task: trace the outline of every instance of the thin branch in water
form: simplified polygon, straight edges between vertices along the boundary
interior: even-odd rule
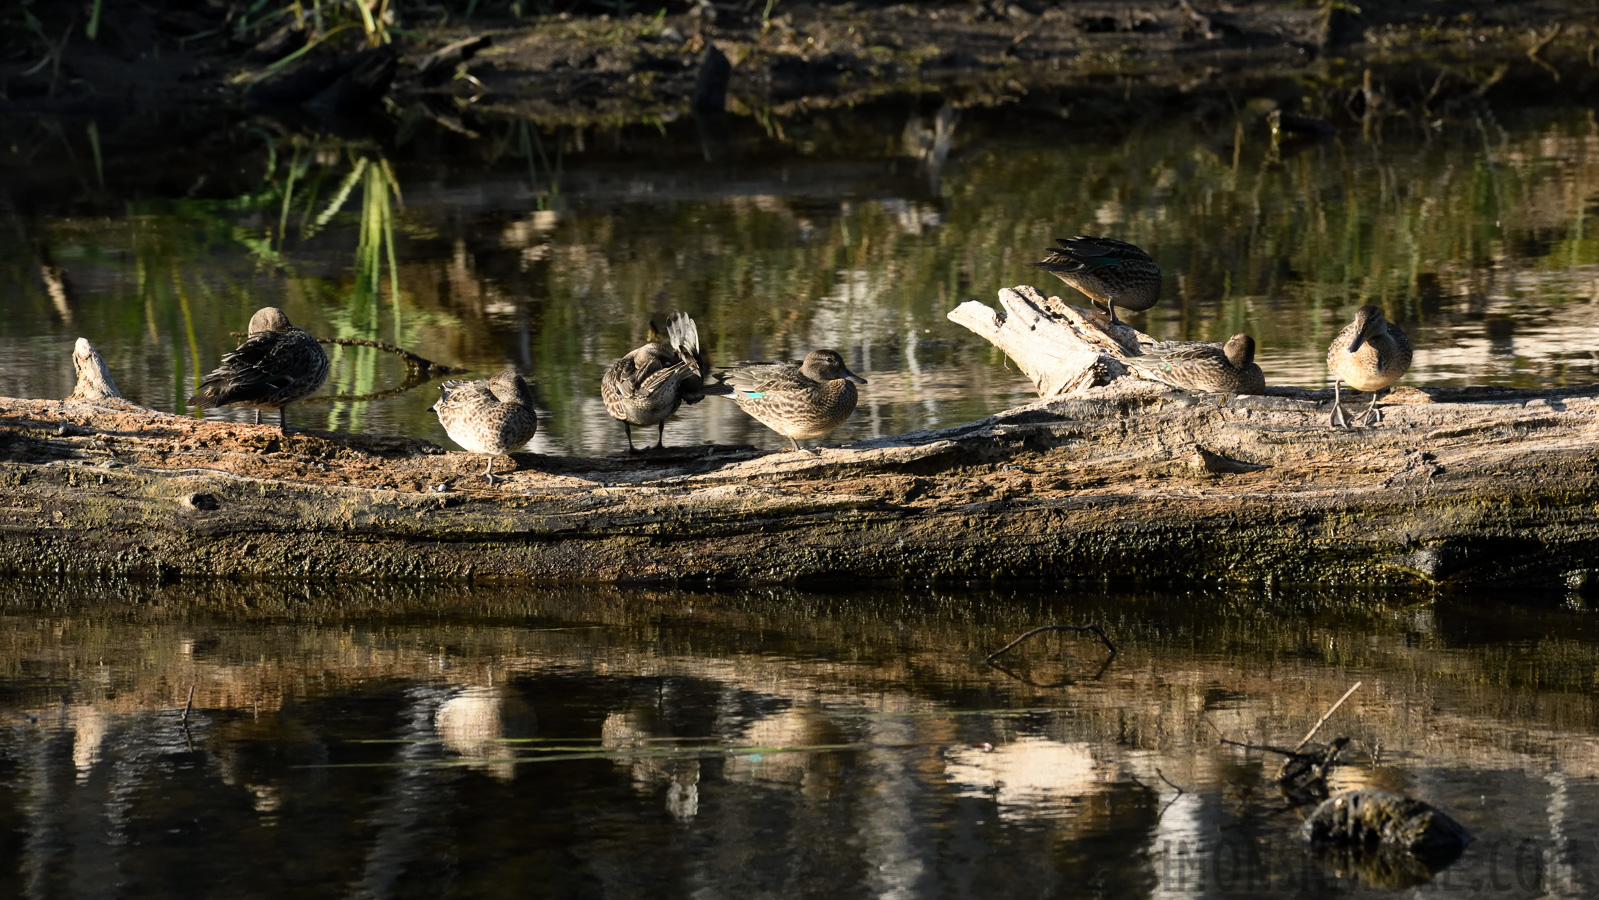
[[[985,664],[993,665],[995,660],[1026,640],[1038,634],[1053,631],[1071,631],[1079,633],[1089,632],[1097,635],[1108,650],[1111,657],[1117,656],[1117,648],[1098,623],[1092,623],[1087,625],[1047,625],[1036,628],[1018,637],[999,650],[991,654],[981,661]]]
[[[424,374],[451,374],[467,371],[462,367],[453,367],[436,363],[397,346],[380,341],[351,338],[318,338],[318,342],[348,346],[362,346],[371,347],[399,355],[411,369]]]
[[[185,707],[180,718],[180,726],[187,728],[190,713],[192,709],[192,704],[195,687],[194,683],[191,682]]]
[[[402,348],[382,341],[352,338],[319,338],[318,343],[329,344],[371,347],[398,355],[404,360],[408,368],[423,377],[422,381],[437,375],[455,374],[469,371],[464,367],[454,367],[434,362]],[[230,336],[237,339],[244,339],[249,334],[242,332],[229,332]]]
[[[1166,777],[1160,769],[1156,767],[1155,771],[1162,781],[1177,791],[1179,795],[1185,794],[1186,791]]]
[[[1363,682],[1357,681],[1345,692],[1343,696],[1330,707],[1326,711],[1310,730],[1293,749],[1296,754],[1303,749],[1328,720],[1354,692],[1362,686]]]

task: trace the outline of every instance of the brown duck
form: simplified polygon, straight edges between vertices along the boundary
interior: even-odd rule
[[[838,428],[855,409],[858,398],[857,384],[867,384],[866,380],[850,371],[836,350],[812,350],[801,363],[747,363],[727,368],[720,376],[724,384],[732,388],[731,398],[748,414],[774,431],[789,438],[795,450],[802,450],[799,440],[823,437]]]
[[[520,448],[533,438],[537,429],[535,399],[531,388],[520,374],[509,368],[486,380],[453,380],[442,383],[440,399],[429,409],[435,412],[449,437],[469,452],[489,455],[484,476],[492,487],[497,479],[493,471],[494,457]]]
[[[260,425],[260,410],[277,409],[280,415],[280,431],[288,432],[286,406],[313,394],[325,381],[329,367],[328,357],[315,337],[293,325],[282,311],[273,306],[257,310],[250,320],[248,337],[234,350],[224,355],[218,368],[203,379],[199,391],[186,402],[202,409],[230,406],[255,409],[255,423]]]
[[[601,380],[601,396],[608,413],[623,423],[631,452],[636,450],[631,437],[632,426],[657,426],[657,448],[663,446],[665,421],[684,403],[695,404],[705,397],[704,377],[709,373],[709,366],[700,348],[696,325],[689,315],[680,312],[669,316],[664,337],[651,320],[647,343],[624,356],[608,368]]]

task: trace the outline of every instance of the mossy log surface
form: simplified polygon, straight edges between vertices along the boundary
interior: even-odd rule
[[[522,580],[800,582],[816,579],[1084,579],[1182,581],[1477,583],[1502,579],[1581,583],[1599,563],[1599,386],[1540,391],[1415,387],[1395,390],[1382,428],[1335,431],[1326,426],[1331,392],[1275,388],[1259,398],[1193,394],[1123,378],[1075,397],[1018,408],[965,426],[825,449],[818,455],[704,447],[624,458],[559,458],[518,453],[509,480],[491,489],[479,479],[483,458],[407,438],[295,432],[159,413],[122,401],[0,400],[0,571],[186,576]]]

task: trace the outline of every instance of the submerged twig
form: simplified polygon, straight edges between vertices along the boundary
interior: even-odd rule
[[[1167,778],[1159,768],[1156,768],[1155,771],[1158,777],[1169,786],[1176,790],[1179,795],[1186,794],[1185,790]]]
[[[319,338],[318,343],[348,346],[359,346],[375,348],[399,355],[411,370],[425,376],[460,373],[468,370],[464,367],[454,367],[434,362],[405,349],[385,342],[367,339],[349,338]],[[237,338],[248,337],[244,332],[230,332],[230,336]]]
[[[1328,720],[1355,691],[1362,686],[1363,682],[1357,681],[1322,715],[1311,729],[1294,748],[1295,753],[1302,750]]]
[[[982,663],[992,665],[997,658],[1008,652],[1024,641],[1038,634],[1053,631],[1071,631],[1079,633],[1090,632],[1098,636],[1108,650],[1111,657],[1115,656],[1118,652],[1117,648],[1098,623],[1091,623],[1083,626],[1057,624],[1042,626],[1029,631],[1018,637],[1002,648],[986,657]]]
[[[185,707],[180,718],[180,726],[187,728],[190,712],[192,709],[192,703],[195,689],[195,685],[191,682]]]
[[[448,374],[466,371],[463,367],[453,367],[437,363],[394,345],[374,340],[350,338],[318,338],[318,342],[349,346],[362,346],[371,347],[399,355],[411,369],[424,373]]]

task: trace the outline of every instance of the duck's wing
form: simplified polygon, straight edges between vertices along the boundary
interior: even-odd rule
[[[1144,250],[1133,244],[1109,238],[1080,235],[1067,239],[1057,238],[1058,249],[1052,249],[1047,252],[1065,255],[1084,263],[1111,265],[1124,261],[1152,262],[1152,258]]]
[[[205,376],[199,391],[188,402],[203,407],[268,400],[292,388],[303,379],[308,355],[305,348],[290,334],[282,332],[260,332],[250,336],[234,350],[224,354],[217,369]]]
[[[723,383],[731,386],[736,393],[752,396],[776,392],[811,391],[818,387],[818,383],[804,375],[799,364],[791,363],[760,363],[740,364],[729,368],[724,374]]]

